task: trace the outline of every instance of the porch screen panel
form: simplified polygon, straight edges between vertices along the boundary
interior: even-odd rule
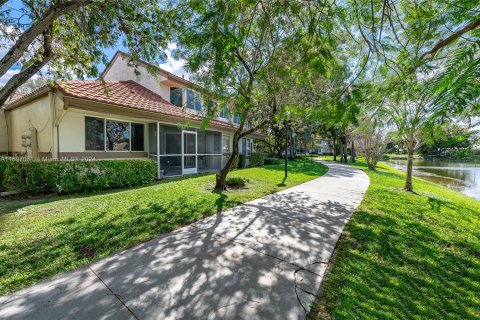
[[[157,124],[155,123],[151,123],[148,125],[149,135],[148,133],[149,139],[149,154],[152,155],[157,155]]]
[[[149,123],[148,126],[148,158],[153,161],[158,162],[157,145],[157,123]],[[157,162],[157,170],[158,172],[158,167],[159,165]]]
[[[160,172],[162,176],[174,176],[182,174],[182,132],[179,128],[174,126],[160,125]]]
[[[221,133],[212,131],[207,131],[203,132],[199,132],[198,135],[198,172],[216,171],[221,169],[222,155],[222,137]]]
[[[230,136],[226,135],[223,135],[222,140],[222,152],[223,164],[226,164],[227,160],[228,162],[228,158],[230,155]]]

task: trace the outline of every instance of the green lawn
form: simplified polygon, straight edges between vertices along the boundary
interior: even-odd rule
[[[238,204],[308,181],[325,173],[328,168],[318,163],[289,162],[290,173],[287,180],[283,183],[283,166],[268,166],[235,171],[230,175],[243,176],[250,180],[247,188],[223,193],[212,192],[214,181],[214,174],[194,176],[165,181],[151,186],[123,191],[93,195],[80,195],[65,197],[54,197],[46,199],[0,202],[0,295],[8,294],[60,272],[67,271],[148,240],[158,235]]]
[[[480,319],[480,202],[444,187],[419,179],[414,179],[415,194],[403,192],[404,174],[381,164],[376,172],[367,171],[364,163],[356,163],[357,167],[365,170],[371,179],[371,184],[363,201],[347,225],[338,247],[331,271],[324,284],[321,312],[313,318],[323,319],[326,313],[333,319]]]

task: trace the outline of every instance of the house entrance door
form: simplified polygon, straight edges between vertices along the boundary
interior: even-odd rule
[[[182,134],[183,134],[183,174],[190,174],[197,173],[197,132],[187,131],[184,130]]]

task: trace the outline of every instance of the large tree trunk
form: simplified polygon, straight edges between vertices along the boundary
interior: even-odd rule
[[[412,147],[407,146],[407,162],[406,175],[405,186],[404,188],[406,191],[413,192],[412,182],[413,170],[413,155],[414,151]]]
[[[227,162],[219,173],[216,174],[216,180],[215,189],[218,190],[223,191],[227,190],[226,185],[226,179],[228,174],[232,168],[233,162],[234,164],[237,158],[238,160],[239,154],[239,147],[240,135],[238,131],[234,133],[233,142],[233,149],[231,154]]]
[[[347,141],[344,137],[343,146],[344,149],[343,150],[344,162],[347,163],[348,163],[348,158],[347,145]]]

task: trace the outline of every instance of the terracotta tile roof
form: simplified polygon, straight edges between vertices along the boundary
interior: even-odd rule
[[[201,121],[204,117],[184,111],[182,108],[177,107],[164,99],[159,95],[132,80],[126,81],[105,81],[105,87],[99,80],[91,80],[81,81],[76,80],[56,83],[66,96],[115,105],[139,110],[152,112],[188,120]],[[233,128],[232,124],[218,120],[211,120],[210,125]]]
[[[15,92],[9,96],[10,97],[6,100],[5,104],[9,104],[14,102],[22,98],[23,97],[27,94],[16,91],[17,92]]]

